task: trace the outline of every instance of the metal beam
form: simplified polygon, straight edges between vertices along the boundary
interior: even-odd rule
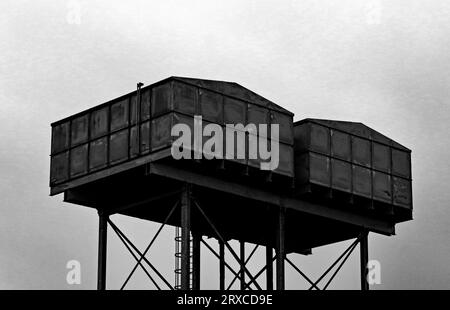
[[[225,249],[224,242],[223,242],[220,240],[218,240],[219,246],[219,287],[221,291],[225,290]]]
[[[244,267],[245,269],[245,243],[244,241],[240,241],[240,289],[243,290],[245,289],[245,272]]]
[[[154,236],[148,245],[134,267],[131,271],[121,287],[121,290],[123,290],[141,262],[153,244],[172,215],[177,207],[179,203],[179,201],[177,201],[174,205]]]
[[[201,241],[202,237],[201,235],[197,233],[193,233],[193,237],[192,242],[193,242],[192,253],[193,251],[192,257],[193,261],[192,268],[193,268],[192,273],[192,280],[193,285],[192,289],[195,290],[200,290],[200,282],[201,250]]]
[[[244,265],[245,266],[247,266],[247,264],[256,251],[258,249],[259,245],[255,245],[255,246],[249,255],[246,259]],[[229,284],[227,288],[227,290],[229,290],[235,282],[240,276],[238,275],[239,276],[235,276],[231,282]]]
[[[190,290],[190,233],[191,211],[191,190],[189,184],[183,184],[183,190],[181,196],[181,231],[182,229],[181,238],[182,239],[181,246],[181,290]]]
[[[285,208],[281,207],[279,208],[278,217],[276,231],[276,290],[285,290],[285,255],[286,257],[285,248]]]
[[[251,197],[251,199],[256,200],[277,206],[283,205],[285,208],[307,213],[331,219],[358,226],[364,224],[367,229],[386,235],[391,235],[395,234],[395,228],[394,224],[387,221],[345,210],[312,203],[307,201],[274,193],[248,185],[241,184],[198,173],[159,163],[152,162],[149,169],[150,173],[175,179],[208,188],[232,194],[246,198]]]
[[[99,226],[98,249],[98,260],[97,283],[97,290],[106,290],[106,271],[107,249],[107,230],[108,216],[103,210],[99,209],[98,211],[99,221]]]
[[[360,239],[360,263],[361,273],[360,271],[361,279],[361,290],[365,291],[369,289],[369,285],[367,280],[368,270],[368,231],[364,230]]]
[[[172,286],[164,277],[143,254],[115,224],[109,219],[108,218],[108,222],[117,234],[119,237],[119,235],[123,238],[119,238],[124,244],[129,251],[134,250],[137,254],[138,256],[142,257],[142,258],[148,265],[158,276],[171,290],[175,289]],[[126,245],[127,243],[130,247],[126,246]]]
[[[273,252],[272,247],[268,246],[266,246],[266,284],[266,289],[269,290],[273,290]]]
[[[230,253],[239,264],[240,259],[238,255],[235,253],[233,249],[223,237],[219,232],[216,227],[211,221],[205,213],[204,211],[194,199],[194,202],[195,205],[209,225],[213,230],[218,239],[219,239],[224,242],[225,245]],[[252,275],[244,265],[244,270],[251,280],[255,280],[253,276]],[[254,285],[260,290],[262,290],[262,289],[259,284],[255,281],[254,281]]]

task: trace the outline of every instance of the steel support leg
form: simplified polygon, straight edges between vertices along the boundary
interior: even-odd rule
[[[240,288],[241,290],[245,290],[246,285],[245,280],[245,243],[244,241],[240,241]]]
[[[219,285],[220,290],[225,290],[225,246],[223,242],[219,240]]]
[[[193,235],[193,245],[192,249],[193,253],[192,255],[193,261],[193,285],[192,289],[195,290],[200,290],[200,267],[201,247],[200,249],[202,235],[196,233],[194,234]]]
[[[98,261],[97,284],[97,290],[106,290],[106,269],[107,247],[107,235],[108,215],[101,210],[98,211],[99,219],[99,228],[98,251]]]
[[[267,280],[266,289],[269,290],[273,290],[273,252],[272,247],[268,246],[266,246],[266,282]]]
[[[181,237],[182,241],[181,246],[181,290],[190,290],[190,222],[191,204],[190,185],[185,183],[182,193],[181,198],[181,230],[182,228]]]
[[[285,290],[285,254],[286,256],[285,249],[285,208],[280,206],[278,217],[276,231],[276,290]]]
[[[365,291],[370,289],[369,288],[369,284],[367,280],[368,270],[368,231],[364,231],[361,237],[360,242],[360,248],[361,280],[361,290]]]

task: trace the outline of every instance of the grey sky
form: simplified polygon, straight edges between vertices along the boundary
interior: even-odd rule
[[[96,268],[97,216],[93,210],[62,203],[62,196],[49,197],[48,179],[49,175],[50,123],[133,90],[138,80],[149,84],[172,75],[235,81],[294,112],[296,120],[308,117],[360,121],[412,149],[413,167],[414,221],[397,225],[397,235],[390,238],[371,234],[369,246],[370,259],[379,259],[382,269],[382,284],[373,288],[384,289],[450,289],[450,246],[449,179],[450,65],[450,2],[425,0],[265,1],[75,1],[81,8],[80,25],[67,22],[70,1],[18,1],[2,0],[0,8],[0,289],[25,288],[95,288]],[[116,238],[111,236],[107,287],[118,288],[131,267],[132,259]],[[315,278],[344,249],[345,243],[317,249],[310,257],[295,256],[294,260]],[[172,280],[173,256],[173,229],[169,228],[150,257]],[[113,217],[143,247],[158,226],[122,217]],[[357,251],[336,279],[332,288],[359,288]],[[80,260],[82,268],[82,283],[79,287],[66,285],[66,262],[72,259]],[[203,287],[216,288],[217,263],[209,256],[204,259]],[[288,287],[306,287],[288,267]],[[129,287],[147,287],[145,276],[140,271]],[[259,269],[261,260],[251,268]]]

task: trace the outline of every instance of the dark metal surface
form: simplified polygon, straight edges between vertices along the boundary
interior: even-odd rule
[[[191,255],[190,251],[191,247],[190,247],[191,213],[191,189],[189,184],[184,184],[181,196],[181,227],[182,231],[181,236],[182,241],[181,244],[181,290],[187,290],[191,289],[190,284],[191,275],[190,272],[190,261]]]
[[[369,290],[369,285],[367,277],[368,273],[368,231],[364,231],[361,236],[360,243],[360,264],[361,270],[360,274],[361,280],[361,290]]]
[[[285,215],[286,211],[284,207],[280,207],[278,214],[276,230],[276,290],[284,290],[285,286],[285,258],[286,254],[285,247]]]
[[[173,77],[143,88],[140,82],[136,91],[52,124],[51,171],[50,184],[52,188],[105,169],[106,171],[119,164],[158,150],[165,147],[170,147],[172,139],[170,133],[172,126],[177,123],[184,123],[193,126],[193,115],[204,115],[205,121],[214,122],[223,126],[229,121],[235,125],[241,116],[244,126],[247,122],[280,124],[280,165],[273,173],[293,177],[293,114],[243,87],[233,83],[180,78]],[[248,163],[245,159],[241,164],[259,164],[259,159]]]
[[[272,247],[267,246],[265,247],[266,251],[266,289],[269,290],[273,290],[273,251]]]
[[[192,266],[192,285],[193,283],[192,289],[195,290],[200,290],[201,268],[201,235],[196,233],[193,233],[192,244],[193,242],[192,251],[192,257],[193,261]]]
[[[218,239],[219,247],[219,289],[221,290],[225,290],[225,247],[223,242],[219,240]]]
[[[240,289],[243,290],[245,289],[245,273],[244,268],[246,264],[245,253],[245,243],[244,241],[240,241],[240,282]]]
[[[309,196],[322,199],[326,196],[332,197],[335,204],[349,204],[362,209],[365,205],[371,208],[375,205],[375,211],[391,213],[394,206],[394,221],[412,220],[411,162],[411,151],[368,127],[360,123],[310,119],[294,123],[295,147],[295,164],[296,192],[300,195],[313,193]],[[316,194],[311,189],[311,185],[320,187]]]
[[[107,235],[108,215],[101,210],[98,211],[99,221],[99,226],[98,249],[98,258],[97,281],[97,290],[106,290],[106,273],[107,251]]]

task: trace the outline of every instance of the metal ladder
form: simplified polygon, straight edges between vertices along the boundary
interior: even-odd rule
[[[182,239],[181,234],[182,230],[181,227],[175,227],[175,239],[174,237],[175,243],[175,267],[174,271],[175,275],[175,287],[174,285],[175,290],[181,290],[181,267],[182,253],[181,249]],[[193,280],[192,275],[193,269],[192,248],[193,244],[192,241],[192,237],[190,234],[189,242],[190,252],[189,250],[190,255],[189,274],[189,291],[193,286]]]

